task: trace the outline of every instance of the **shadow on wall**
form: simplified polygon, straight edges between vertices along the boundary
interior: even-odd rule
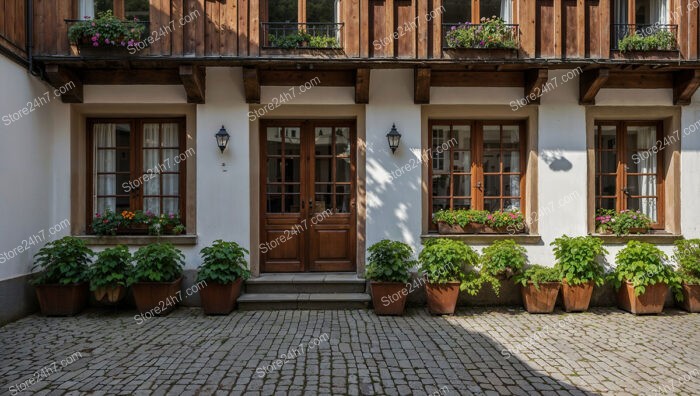
[[[556,171],[567,171],[571,170],[573,166],[571,162],[567,159],[564,156],[560,150],[543,150],[540,154],[540,156],[544,162],[548,165],[551,170]]]

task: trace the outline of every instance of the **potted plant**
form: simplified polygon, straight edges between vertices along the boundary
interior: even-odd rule
[[[503,19],[495,16],[490,18],[481,17],[480,24],[472,24],[468,22],[453,26],[444,34],[445,45],[449,51],[453,51],[457,50],[468,57],[481,58],[483,53],[486,49],[496,57],[505,58],[511,58],[517,56],[518,40],[518,36],[519,32],[517,26],[509,25],[505,23]]]
[[[184,255],[170,243],[160,243],[143,246],[135,252],[134,257],[136,264],[129,279],[129,283],[132,287],[137,307],[141,315],[151,310],[155,315],[166,314],[173,310],[178,301],[175,297],[180,292],[184,262]]]
[[[490,283],[495,294],[499,296],[503,280],[509,279],[520,273],[527,262],[526,249],[519,245],[513,240],[508,239],[495,242],[482,250],[482,254],[479,261],[481,265],[479,273],[480,277],[480,283]]]
[[[478,261],[478,254],[470,247],[459,241],[443,238],[429,239],[419,255],[420,268],[424,275],[427,282],[425,287],[428,305],[430,312],[438,315],[454,313],[460,290],[465,290],[470,294],[475,295],[478,291],[478,275],[471,269]]]
[[[109,248],[102,251],[97,254],[97,258],[89,271],[90,289],[94,294],[96,300],[101,303],[110,305],[118,303],[125,297],[128,277],[132,268],[131,262],[133,257],[129,252],[126,246],[120,245],[113,248]]]
[[[147,26],[139,22],[137,18],[129,21],[123,21],[114,16],[111,10],[107,10],[98,14],[97,18],[86,17],[85,19],[72,25],[68,30],[68,34],[70,42],[76,45],[82,55],[97,54],[103,54],[105,51],[110,52],[116,52],[121,55],[125,55],[128,53],[127,48],[140,41]]]
[[[557,261],[555,267],[559,270],[562,281],[562,296],[566,312],[580,312],[587,311],[590,304],[594,284],[600,286],[604,283],[605,268],[599,261],[603,255],[608,253],[604,247],[601,239],[590,236],[572,237],[565,235],[554,240],[551,244],[554,248],[554,255]]]
[[[149,211],[145,212],[139,210],[135,211],[131,211],[125,210],[120,213],[116,213],[108,209],[103,214],[97,213],[93,219],[91,226],[92,232],[99,236],[110,235],[156,235],[169,234],[178,235],[184,233],[185,228],[181,221],[179,214],[175,213],[157,215]]]
[[[482,232],[489,212],[483,210],[461,209],[453,210],[439,210],[433,214],[433,222],[438,225],[438,232],[441,234],[463,234],[468,233],[470,234]]]
[[[610,277],[615,287],[618,291],[618,305],[622,309],[635,314],[657,314],[662,312],[667,293],[670,287],[681,301],[683,297],[680,288],[680,279],[671,266],[666,263],[667,257],[662,251],[652,244],[636,241],[629,241],[625,247],[617,253],[616,258],[617,265]]]
[[[700,239],[692,239],[688,240],[679,240],[675,242],[675,248],[673,257],[679,267],[678,272],[682,282],[682,291],[683,297],[682,302],[682,306],[686,311],[694,313],[700,312]]]
[[[197,282],[204,282],[205,286],[200,290],[202,308],[205,314],[212,315],[217,314],[224,315],[228,314],[234,309],[241,290],[242,282],[250,277],[250,273],[247,267],[245,256],[250,252],[235,242],[228,242],[217,240],[210,246],[206,247],[201,250],[203,262],[198,271]]]
[[[525,220],[523,215],[517,208],[512,210],[503,210],[495,211],[487,215],[486,222],[486,227],[484,228],[484,232],[489,233],[508,233],[513,234],[525,232]]]
[[[44,315],[53,316],[70,316],[78,313],[87,305],[88,293],[88,287],[87,278],[90,259],[94,254],[81,239],[69,236],[48,243],[35,254],[35,262],[32,270],[41,270],[34,275],[31,281],[35,288],[41,311]]]
[[[600,234],[614,234],[618,236],[633,234],[643,234],[647,233],[651,225],[651,219],[639,210],[632,211],[628,210],[624,210],[618,213],[613,210],[605,209],[599,209],[596,214],[596,232]]]
[[[515,276],[514,280],[522,285],[522,297],[525,308],[530,314],[539,313],[553,313],[559,290],[561,286],[559,269],[537,265],[533,265],[526,270],[521,274]]]
[[[409,289],[410,271],[417,263],[413,258],[413,249],[408,245],[398,241],[382,240],[372,245],[368,250],[369,254],[365,277],[371,281],[370,286],[374,310],[377,315],[403,315],[404,309]]]

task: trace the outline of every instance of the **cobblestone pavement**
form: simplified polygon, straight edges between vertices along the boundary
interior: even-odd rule
[[[404,317],[378,317],[371,311],[307,311],[235,312],[225,317],[206,317],[199,309],[181,308],[166,317],[149,319],[139,326],[130,312],[91,311],[74,318],[28,317],[0,328],[0,385],[12,394],[28,385],[24,393],[55,394],[304,394],[396,395],[533,394],[700,394],[700,316],[671,310],[659,316],[638,317],[613,309],[599,309],[583,314],[530,315],[518,309],[468,309],[450,317],[431,317],[423,308],[411,308]]]

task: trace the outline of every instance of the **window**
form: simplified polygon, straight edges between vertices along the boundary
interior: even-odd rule
[[[442,5],[444,6],[445,10],[442,17],[445,24],[458,24],[468,22],[475,23],[479,23],[481,18],[490,18],[494,16],[499,17],[507,23],[511,23],[512,9],[512,0],[444,0]],[[479,12],[473,14],[471,10],[479,10]]]
[[[267,22],[290,23],[337,23],[339,14],[339,0],[266,0],[268,5],[263,7],[267,12]]]
[[[658,122],[600,122],[596,124],[595,143],[595,201],[596,209],[631,210],[639,210],[651,218],[653,223],[653,228],[663,228],[663,174],[660,166],[663,162],[662,152],[655,149],[658,139],[663,140],[662,123]]]
[[[657,24],[662,25],[667,24],[669,19],[668,0],[635,0],[634,5],[634,13],[629,12],[630,7],[629,0],[614,0],[614,24],[651,25]]]
[[[523,122],[515,121],[508,122],[440,121],[435,120],[430,122],[431,171],[430,175],[431,197],[430,205],[431,213],[441,209],[476,209],[492,211],[518,209],[522,208],[524,200],[525,150],[525,127]]]
[[[88,168],[91,174],[88,178],[88,224],[96,213],[104,213],[107,209],[119,213],[124,210],[137,210],[150,211],[156,214],[184,213],[185,162],[190,153],[184,150],[185,146],[184,119],[90,119],[87,126],[88,134]]]
[[[87,16],[92,18],[96,17],[101,13],[110,10],[119,18],[132,19],[137,18],[142,21],[147,21],[149,18],[149,11],[150,9],[149,0],[79,0],[79,13],[78,18],[82,19]]]

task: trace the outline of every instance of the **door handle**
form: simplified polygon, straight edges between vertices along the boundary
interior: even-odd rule
[[[625,187],[620,190],[625,194],[625,195],[630,196],[630,191],[628,187]]]
[[[476,184],[476,188],[480,190],[482,190],[482,182],[477,182]]]

